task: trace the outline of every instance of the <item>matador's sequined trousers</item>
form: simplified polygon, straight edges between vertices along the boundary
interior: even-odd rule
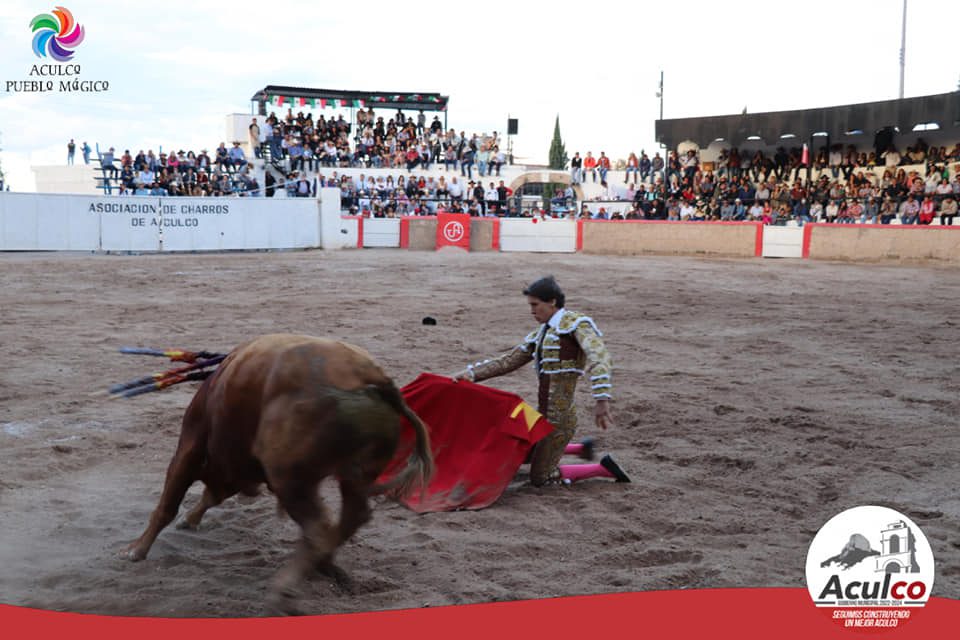
[[[530,481],[536,486],[540,486],[551,480],[559,479],[558,464],[564,453],[564,449],[574,436],[577,424],[576,407],[574,397],[579,374],[573,373],[561,373],[550,375],[541,374],[539,383],[538,410],[554,426],[554,430],[535,445],[531,458]]]

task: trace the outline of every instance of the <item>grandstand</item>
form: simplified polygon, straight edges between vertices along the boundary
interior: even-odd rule
[[[293,197],[314,195],[321,185],[341,188],[344,212],[375,216],[431,214],[442,208],[503,215],[527,215],[539,208],[552,210],[553,215],[666,220],[761,220],[769,224],[797,226],[809,221],[952,224],[952,210],[960,194],[957,166],[960,162],[960,101],[957,93],[900,100],[794,111],[662,120],[656,123],[657,140],[667,147],[660,170],[644,153],[641,161],[614,159],[604,181],[594,171],[560,172],[537,166],[511,164],[501,148],[504,139],[496,132],[466,133],[447,122],[449,97],[437,93],[340,91],[269,85],[252,95],[253,114],[229,114],[224,138],[208,147],[233,145],[220,155],[239,152],[243,162],[223,164],[215,153],[208,156],[202,177],[196,161],[207,149],[180,151],[157,159],[154,173],[167,176],[156,186],[136,184],[142,162],[138,153],[114,155],[115,171],[103,167],[100,149],[92,166],[36,168],[38,189],[46,192]],[[543,200],[544,186],[558,185],[556,198]],[[135,165],[122,178],[123,163]]]

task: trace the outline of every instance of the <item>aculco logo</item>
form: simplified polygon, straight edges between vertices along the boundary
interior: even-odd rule
[[[847,627],[883,628],[896,626],[910,617],[910,609],[924,606],[932,590],[934,575],[934,560],[930,546],[921,530],[906,516],[892,509],[876,506],[862,506],[847,510],[831,518],[816,535],[808,550],[806,573],[808,590],[816,606],[835,609],[832,618]]]

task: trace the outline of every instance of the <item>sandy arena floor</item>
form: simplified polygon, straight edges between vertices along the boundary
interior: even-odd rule
[[[568,307],[595,316],[615,357],[615,429],[598,433],[592,423],[588,393],[580,388],[580,435],[594,435],[634,478],[629,486],[601,480],[535,490],[518,479],[492,509],[418,516],[393,503],[378,501],[373,521],[342,549],[337,560],[354,580],[349,591],[318,575],[304,589],[303,607],[307,613],[355,612],[622,591],[724,587],[803,586],[807,546],[822,523],[847,507],[878,503],[904,512],[925,531],[938,563],[933,595],[960,598],[960,321],[960,270],[939,267],[651,257],[613,258],[583,255],[472,254],[366,250],[159,256],[0,254],[0,602],[57,610],[151,616],[263,616],[267,582],[291,550],[299,530],[276,515],[274,499],[231,500],[208,514],[201,532],[164,530],[146,562],[130,563],[114,555],[140,534],[155,504],[193,385],[119,402],[91,396],[94,391],[168,366],[165,360],[117,354],[126,345],[223,350],[259,333],[298,332],[345,339],[367,348],[402,385],[426,370],[445,374],[509,348],[534,326],[520,289],[537,276],[554,272],[567,293]],[[534,374],[526,367],[490,383],[535,401]],[[184,503],[190,507],[200,495],[195,486]],[[437,327],[420,324],[426,314],[438,319]]]

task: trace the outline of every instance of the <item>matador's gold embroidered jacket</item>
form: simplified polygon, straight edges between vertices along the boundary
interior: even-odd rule
[[[571,395],[578,378],[586,373],[590,374],[591,390],[594,398],[611,398],[612,387],[611,374],[612,365],[610,356],[601,338],[602,334],[590,317],[564,309],[557,327],[553,327],[547,322],[526,336],[521,344],[502,356],[467,366],[476,382],[513,371],[531,360],[540,380],[540,412],[546,414],[549,389],[551,379],[560,386],[569,386]]]

